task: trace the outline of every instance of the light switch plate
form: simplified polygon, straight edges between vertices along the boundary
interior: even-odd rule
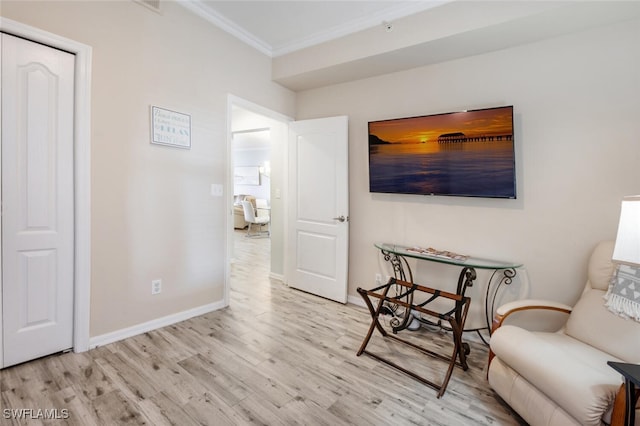
[[[214,196],[220,197],[223,196],[223,185],[221,184],[211,184],[211,195]]]

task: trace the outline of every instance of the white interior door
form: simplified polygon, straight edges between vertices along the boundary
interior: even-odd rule
[[[2,98],[1,168],[2,194],[2,363],[4,367],[70,348],[73,343],[74,238],[73,145],[74,55],[9,35],[2,34],[1,88]]]
[[[342,116],[294,122],[290,124],[289,145],[289,193],[287,279],[290,286],[313,294],[343,303],[347,301],[349,216],[348,207],[348,117]]]

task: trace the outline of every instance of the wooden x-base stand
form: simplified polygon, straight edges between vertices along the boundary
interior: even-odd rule
[[[450,293],[391,278],[388,283],[371,290],[357,289],[358,293],[363,297],[372,317],[372,321],[367,334],[357,354],[359,356],[364,353],[405,373],[438,391],[437,397],[440,398],[444,394],[455,365],[466,371],[468,367],[466,360],[468,352],[468,345],[462,343],[462,334],[471,299],[462,295]],[[383,328],[379,321],[381,310],[385,301],[393,304],[402,306],[406,309],[405,320],[405,325],[410,317],[409,312],[415,311],[430,315],[449,322],[453,336],[454,348],[450,357],[434,352],[389,333]],[[382,335],[412,347],[430,356],[450,362],[442,384],[438,384],[422,377],[378,355],[365,350],[376,328]],[[450,311],[443,313],[435,312],[424,307],[439,297],[454,301],[455,307]],[[414,294],[424,293],[431,296],[425,301],[417,304],[413,304]],[[393,286],[397,286],[402,289],[401,293],[393,297],[388,295],[389,289]],[[380,299],[374,309],[371,298]]]

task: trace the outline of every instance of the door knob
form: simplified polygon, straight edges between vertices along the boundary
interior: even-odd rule
[[[339,222],[343,222],[348,221],[348,217],[344,218],[346,217],[342,215],[338,217],[334,217],[333,220],[338,220]]]

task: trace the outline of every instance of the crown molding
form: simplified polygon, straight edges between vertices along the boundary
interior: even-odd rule
[[[396,5],[367,16],[344,23],[295,41],[277,46],[273,46],[258,37],[216,11],[210,8],[202,0],[177,0],[180,5],[232,35],[270,57],[277,57],[361,31],[398,19],[455,1],[456,0],[414,1]]]
[[[272,58],[273,54],[272,46],[227,18],[206,6],[201,0],[178,0],[178,4],[232,35],[254,48],[266,55]]]
[[[272,57],[277,57],[333,40],[389,22],[399,19],[452,2],[453,0],[442,0],[438,1],[412,1],[408,3],[391,6],[374,14],[368,15],[361,18],[352,20],[298,40],[277,46],[272,49]]]

